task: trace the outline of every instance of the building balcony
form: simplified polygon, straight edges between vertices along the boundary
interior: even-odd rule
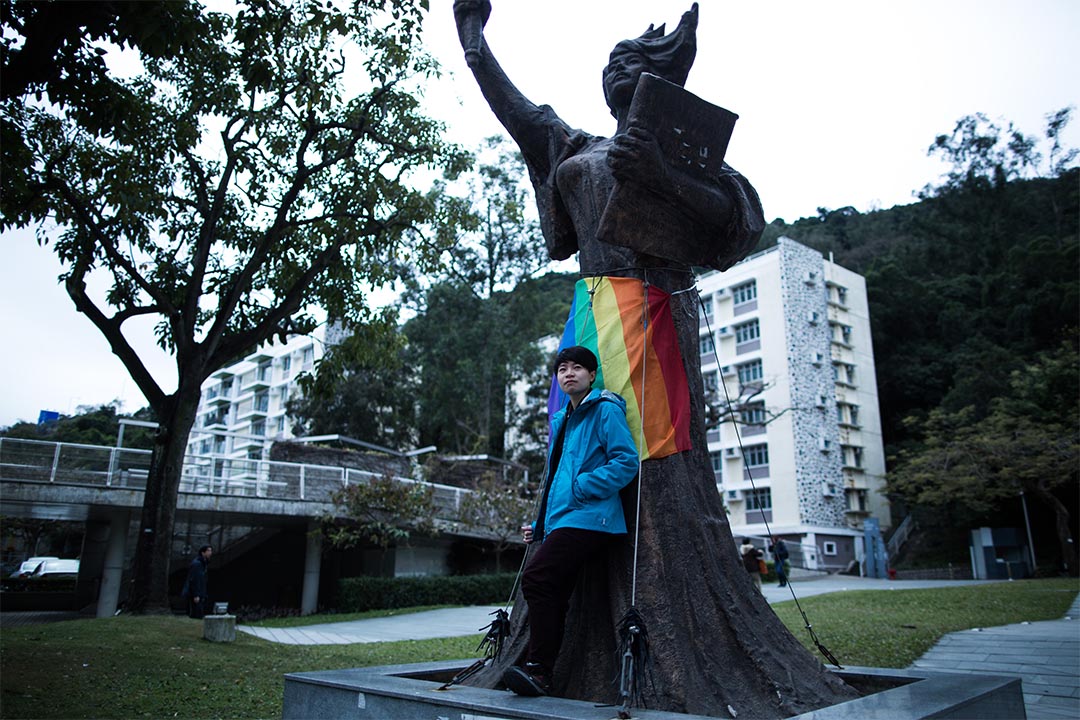
[[[240,422],[257,418],[265,418],[268,414],[268,410],[266,406],[261,407],[253,405],[237,411],[237,421]]]
[[[250,436],[246,435],[242,437],[235,437],[233,443],[233,449],[235,453],[248,448],[262,448],[270,439],[260,436]]]
[[[268,370],[265,374],[258,374],[246,382],[241,389],[241,393],[248,393],[263,389],[269,389],[271,386],[271,374]]]

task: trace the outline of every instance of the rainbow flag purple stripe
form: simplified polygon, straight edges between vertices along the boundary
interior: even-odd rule
[[[636,278],[596,277],[579,280],[559,348],[579,345],[589,348],[597,355],[600,365],[594,386],[616,392],[627,401],[627,421],[638,445],[641,460],[658,458],[691,449],[689,391],[671,312],[669,294]],[[549,396],[549,412],[553,414],[566,404],[567,398],[553,379]]]

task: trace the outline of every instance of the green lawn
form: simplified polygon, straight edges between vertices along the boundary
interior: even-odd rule
[[[123,616],[7,629],[0,636],[0,716],[7,720],[34,718],[280,718],[284,673],[472,657],[481,635],[460,638],[341,646],[292,646],[270,643],[239,633],[235,644],[211,644],[201,638],[201,623],[181,617]],[[904,667],[927,650],[942,634],[959,629],[1062,617],[1080,587],[1076,580],[1041,580],[930,590],[862,591],[809,598],[800,601],[821,641],[846,665]],[[776,606],[778,614],[800,639],[810,641],[792,601]],[[344,620],[344,615],[328,615],[322,621]]]
[[[820,642],[844,665],[904,668],[926,652],[945,634],[975,627],[989,627],[1027,621],[1058,619],[1064,616],[1080,588],[1080,583],[1075,578],[1021,581],[954,587],[943,589],[860,591],[843,592],[799,600]],[[775,611],[793,633],[810,649],[816,652],[794,600],[774,605]]]

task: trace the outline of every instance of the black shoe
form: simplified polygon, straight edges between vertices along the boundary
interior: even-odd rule
[[[512,666],[503,673],[502,680],[507,687],[516,694],[529,697],[546,696],[550,691],[550,677],[538,663],[527,663],[524,668],[516,666]]]

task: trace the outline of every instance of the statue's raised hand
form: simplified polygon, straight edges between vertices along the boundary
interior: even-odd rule
[[[491,12],[491,4],[489,0],[455,0],[453,8],[460,41],[465,53],[466,60],[470,67],[476,67],[479,61],[482,43],[482,33]]]

